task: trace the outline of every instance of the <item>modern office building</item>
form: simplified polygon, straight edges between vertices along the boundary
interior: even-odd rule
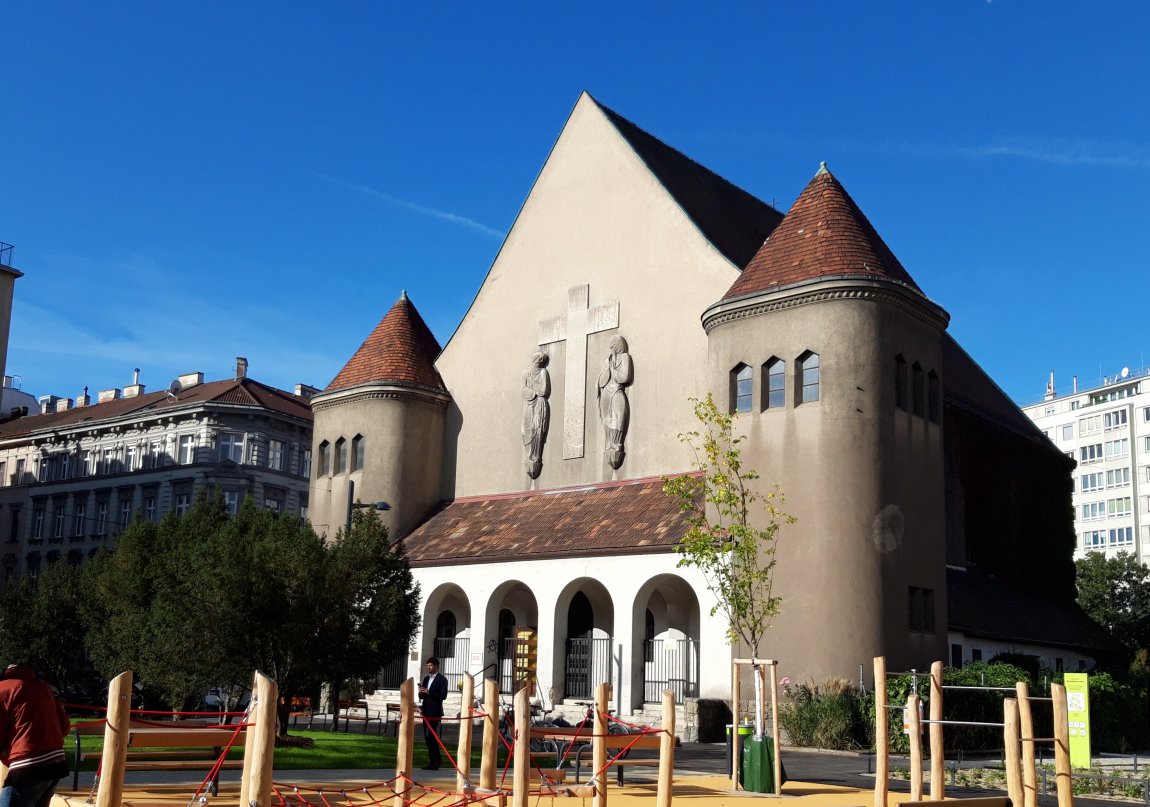
[[[1150,368],[1122,369],[1095,386],[1081,389],[1075,376],[1069,393],[1058,395],[1052,373],[1043,401],[1021,408],[1059,449],[1078,463],[1073,471],[1073,499],[1077,539],[1076,558],[1094,550],[1112,555],[1122,550],[1134,554],[1145,563],[1150,561]]]
[[[164,391],[147,393],[137,379],[123,388],[102,390],[93,402],[86,391],[75,399],[42,395],[39,414],[18,415],[0,423],[0,580],[23,574],[36,576],[44,564],[63,559],[76,563],[114,542],[115,538],[136,516],[156,521],[170,511],[186,511],[199,491],[219,489],[233,512],[247,495],[267,509],[308,517],[308,480],[311,470],[312,417],[308,399],[313,390],[300,384],[293,394],[247,378],[247,360],[239,358],[233,379],[204,382],[202,373],[183,374]]]

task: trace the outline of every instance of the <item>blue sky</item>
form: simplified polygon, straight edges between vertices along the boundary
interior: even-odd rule
[[[1014,399],[1034,402],[1053,369],[1061,392],[1145,362],[1150,245],[1150,3],[964,2],[545,3],[51,2],[8,0],[0,10],[4,63],[0,76],[0,239],[13,244],[19,270],[7,369],[30,393],[68,395],[128,384],[136,366],[149,389],[162,389],[175,375],[199,369],[215,379],[230,374],[236,354],[248,356],[253,377],[278,386],[327,384],[405,288],[443,344],[461,319],[581,90],[735,183],[785,211],[824,159],[924,290],[952,314],[951,332]]]

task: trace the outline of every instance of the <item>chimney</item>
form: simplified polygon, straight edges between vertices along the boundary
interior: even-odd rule
[[[121,390],[118,388],[111,388],[109,389],[98,391],[98,403],[102,403],[114,400],[119,399],[121,395]]]
[[[70,398],[60,398],[56,404],[56,411],[59,412],[67,411],[74,408],[74,401]]]
[[[1077,375],[1073,376],[1073,390],[1074,394],[1077,394],[1078,390],[1077,385]]]
[[[1052,400],[1056,397],[1055,386],[1055,378],[1054,371],[1051,371],[1044,395],[1044,401],[1048,401]]]
[[[320,390],[316,387],[300,383],[297,383],[294,387],[294,394],[299,397],[309,400],[316,395],[320,393]]]
[[[247,377],[248,361],[245,357],[236,357],[236,361],[235,380],[239,381],[244,379]]]
[[[88,391],[88,387],[85,386],[81,395],[76,397],[76,406],[79,407],[90,405],[91,401]]]
[[[59,399],[58,396],[52,395],[44,395],[39,398],[40,409],[42,414],[48,414],[56,412]]]
[[[191,372],[179,376],[178,379],[182,390],[202,383],[204,375],[202,372]]]
[[[124,398],[135,397],[144,393],[145,387],[139,383],[140,368],[134,368],[132,384],[124,386],[123,395]]]

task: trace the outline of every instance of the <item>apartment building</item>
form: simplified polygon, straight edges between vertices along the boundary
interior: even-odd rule
[[[232,511],[249,495],[261,506],[277,512],[308,517],[308,480],[311,470],[312,417],[309,402],[313,389],[299,384],[293,394],[247,378],[247,361],[240,358],[233,379],[205,382],[201,372],[181,376],[164,391],[149,393],[138,383],[99,392],[94,402],[86,391],[76,399],[42,396],[38,413],[14,417],[0,424],[0,580],[19,575],[36,576],[45,564],[64,559],[77,564],[103,547],[109,547],[135,517],[157,521],[170,511],[185,512],[199,491],[219,489]]]
[[[1075,462],[1073,499],[1077,537],[1076,558],[1094,550],[1112,555],[1122,550],[1134,554],[1145,563],[1150,563],[1150,367],[1136,370],[1124,369],[1110,377],[1104,377],[1100,385],[1080,390],[1075,378],[1070,394],[1058,395],[1051,375],[1043,401],[1021,408],[1055,445]]]

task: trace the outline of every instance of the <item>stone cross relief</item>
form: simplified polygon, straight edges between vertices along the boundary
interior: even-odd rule
[[[539,345],[543,346],[562,341],[567,341],[564,380],[563,459],[582,458],[584,454],[586,404],[587,337],[591,334],[619,327],[619,304],[617,300],[589,307],[589,284],[569,288],[567,312],[563,315],[540,321]]]

